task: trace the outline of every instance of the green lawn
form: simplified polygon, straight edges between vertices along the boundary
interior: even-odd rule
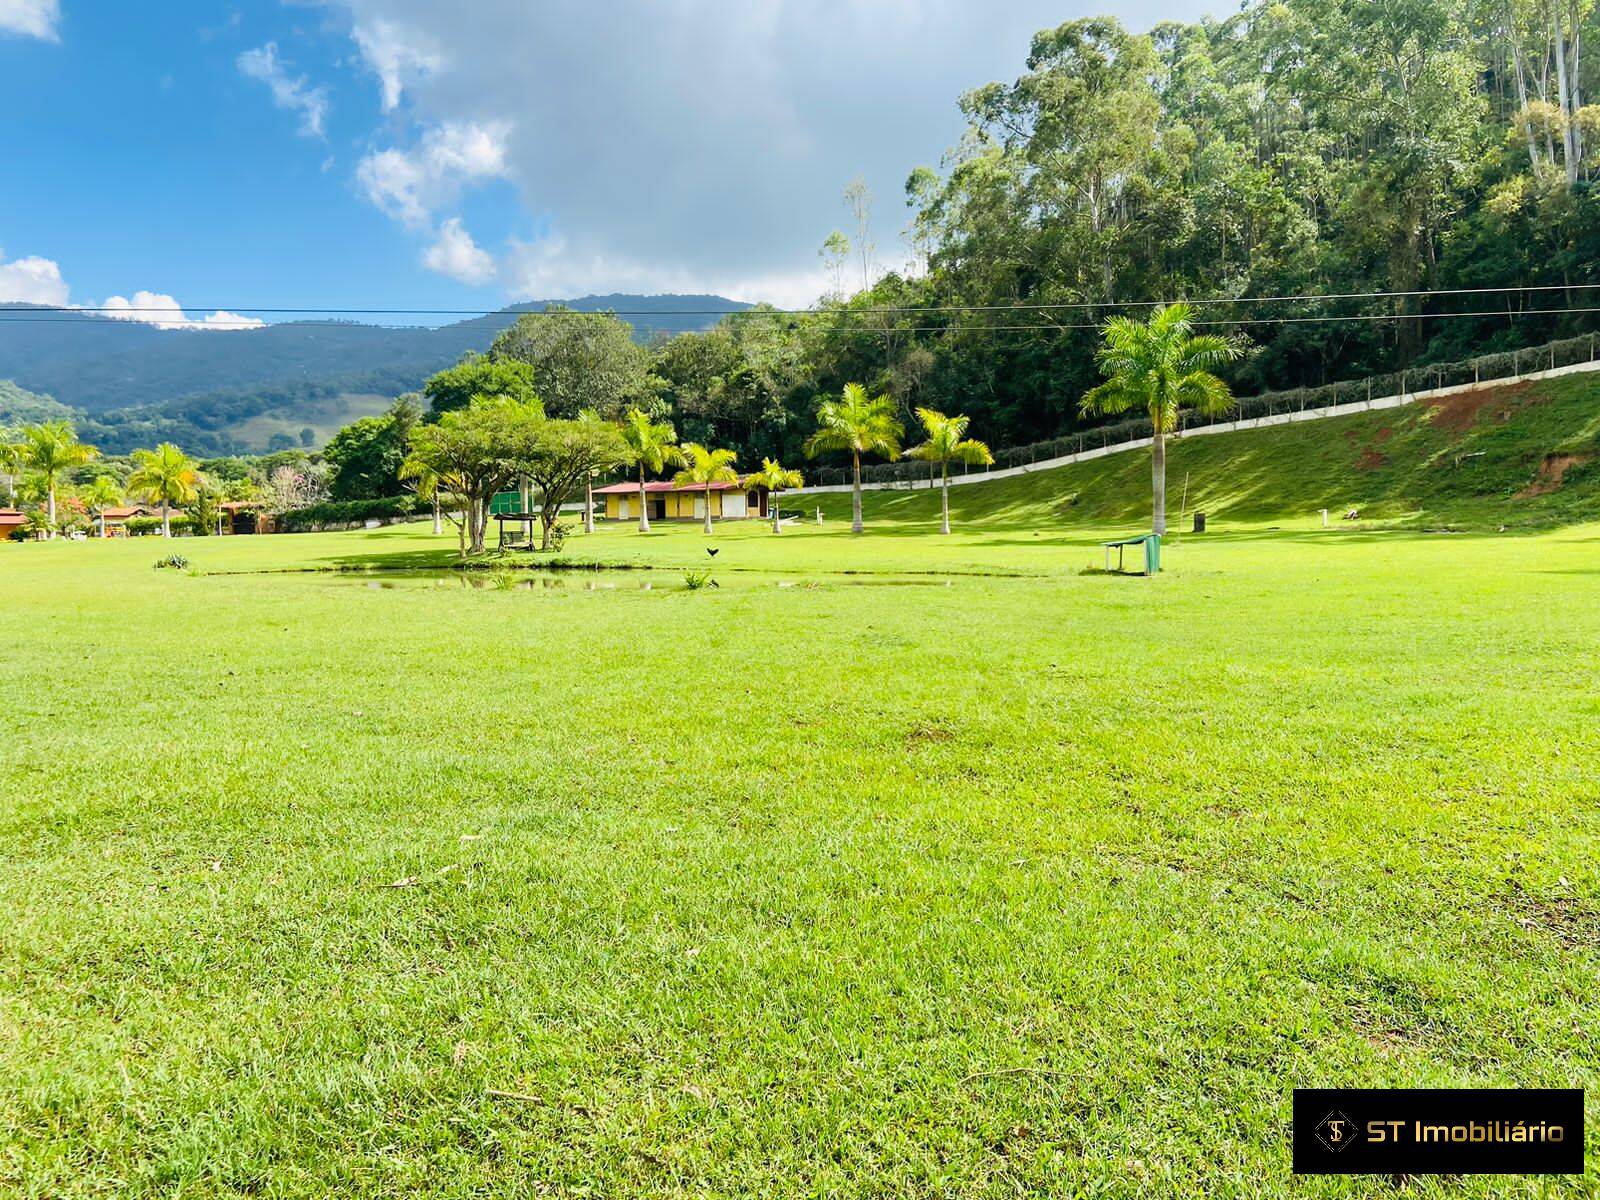
[[[363,533],[180,541],[199,574],[151,570],[161,542],[0,546],[0,690],[8,717],[0,766],[0,1192],[25,1196],[1393,1196],[1387,1180],[1296,1180],[1288,1167],[1289,1092],[1298,1085],[1600,1085],[1600,656],[1600,524],[1513,535],[1315,527],[1297,499],[1274,524],[1221,517],[1218,533],[1178,540],[1155,580],[1085,574],[1105,533],[1131,531],[1136,498],[1091,527],[1033,481],[966,489],[959,516],[992,487],[992,511],[947,540],[928,531],[931,495],[869,495],[869,534],[851,538],[837,496],[822,528],[719,527],[721,590],[385,588],[304,568],[447,563],[454,543],[421,525]],[[569,541],[567,562],[710,563],[696,525],[640,536],[625,527]],[[1597,1185],[1588,1178],[1412,1180],[1408,1196],[1591,1195]],[[846,586],[830,570],[949,574],[950,587]]]

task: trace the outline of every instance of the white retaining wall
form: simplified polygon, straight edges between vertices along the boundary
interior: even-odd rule
[[[1349,415],[1362,412],[1402,407],[1420,401],[1429,401],[1520,383],[1600,370],[1600,361],[1588,361],[1557,368],[1465,384],[1409,392],[1316,409],[1297,410],[1267,416],[1193,427],[1171,436],[1187,438]],[[1154,439],[1147,437],[1018,466],[950,476],[951,486],[987,482],[1056,468],[1150,446]],[[862,490],[928,490],[928,481],[903,481],[863,483]],[[850,493],[851,484],[808,486],[785,494]]]

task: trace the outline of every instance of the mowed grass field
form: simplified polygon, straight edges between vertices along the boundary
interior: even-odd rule
[[[714,564],[697,525],[574,536],[563,558],[666,568],[527,591],[302,570],[448,562],[454,541],[421,525],[360,533],[179,541],[198,573],[152,570],[161,542],[0,546],[0,913],[0,1192],[25,1196],[1573,1196],[1594,1194],[1597,1178],[1315,1179],[1290,1174],[1287,1120],[1294,1086],[1600,1086],[1600,524],[1521,534],[1316,526],[1304,510],[1176,540],[1154,580],[1083,573],[1122,524],[1089,524],[1049,497],[972,509],[989,484],[961,492],[967,527],[945,540],[929,529],[932,495],[868,495],[869,533],[851,538],[835,496],[823,527],[719,526]],[[678,566],[710,564],[725,587],[684,591]]]

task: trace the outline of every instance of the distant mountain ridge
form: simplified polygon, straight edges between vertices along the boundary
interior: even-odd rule
[[[276,449],[285,441],[323,440],[347,418],[375,410],[384,399],[418,388],[427,377],[470,351],[486,351],[496,335],[522,315],[556,304],[587,312],[619,311],[641,341],[712,327],[724,312],[745,310],[753,306],[716,295],[640,295],[622,293],[566,300],[532,301],[438,327],[385,326],[338,320],[287,321],[249,330],[175,330],[68,309],[21,312],[21,305],[0,304],[0,378],[77,411],[85,436],[113,454],[163,439],[176,440],[195,453],[218,454]]]
[[[383,326],[350,321],[309,320],[274,323],[249,331],[162,330],[148,324],[64,309],[6,315],[18,305],[0,305],[0,377],[90,414],[180,400],[187,396],[338,379],[358,379],[381,371],[405,380],[402,391],[471,350],[482,350],[520,314],[559,304],[581,311],[626,310],[640,340],[710,327],[719,318],[703,310],[743,310],[752,306],[714,295],[612,295],[518,304],[491,314],[434,328]]]

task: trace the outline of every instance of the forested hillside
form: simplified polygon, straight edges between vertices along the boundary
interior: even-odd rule
[[[815,397],[862,378],[911,403],[972,414],[974,434],[999,445],[1033,441],[1075,428],[1079,398],[1095,381],[1096,324],[1117,307],[1182,296],[1210,301],[1202,317],[1249,336],[1256,350],[1230,372],[1238,391],[1304,386],[1546,340],[1596,328],[1600,208],[1592,183],[1600,149],[1600,73],[1588,48],[1600,41],[1595,5],[1567,0],[1254,0],[1229,18],[1132,34],[1110,18],[1075,21],[1037,35],[1013,79],[976,87],[960,99],[947,161],[914,172],[907,183],[913,265],[778,338],[746,331],[757,376],[778,380],[765,395],[719,403],[688,369],[665,373],[683,380],[688,409],[727,436],[797,451]],[[840,278],[856,273],[870,226],[829,239]],[[1291,304],[1248,299],[1311,294],[1331,299]],[[1534,286],[1548,290],[1454,294],[1451,290]],[[1435,295],[1364,297],[1365,292],[1425,292]]]

